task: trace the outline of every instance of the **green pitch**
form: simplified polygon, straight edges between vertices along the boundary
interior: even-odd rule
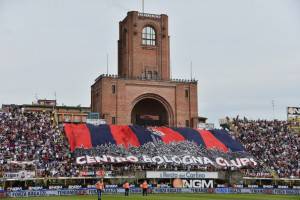
[[[222,199],[229,200],[300,200],[300,196],[280,195],[261,195],[238,194],[240,195],[234,194],[180,194],[161,194],[157,195],[150,195],[146,197],[144,197],[140,195],[132,195],[128,197],[123,196],[119,195],[104,195],[101,200],[127,200],[125,199],[132,200],[224,200]],[[97,196],[62,196],[58,197],[42,197],[20,198],[14,198],[11,200],[24,200],[28,199],[37,200],[97,200]]]

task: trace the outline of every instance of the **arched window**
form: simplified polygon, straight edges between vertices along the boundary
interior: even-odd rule
[[[143,28],[142,33],[142,44],[144,45],[155,46],[156,44],[156,35],[155,31],[152,27],[148,26],[147,26]]]

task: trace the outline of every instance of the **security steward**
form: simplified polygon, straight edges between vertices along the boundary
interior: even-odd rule
[[[96,187],[98,196],[98,200],[101,200],[102,198],[102,194],[104,187],[104,185],[103,180],[99,180],[96,184]]]
[[[125,196],[129,196],[129,193],[130,185],[128,181],[126,181],[123,185],[124,190],[125,188]]]
[[[148,190],[148,184],[146,180],[139,186],[142,188],[143,196],[147,196]]]

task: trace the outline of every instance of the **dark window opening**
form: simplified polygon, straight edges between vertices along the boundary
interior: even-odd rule
[[[189,127],[189,120],[186,120],[186,127]]]
[[[127,37],[127,29],[124,29],[123,34],[123,47],[126,47]]]
[[[116,86],[114,85],[112,85],[112,93],[115,94],[116,90]]]
[[[116,124],[116,117],[112,117],[112,124]]]
[[[157,71],[154,71],[153,75],[153,79],[158,79],[158,75]]]
[[[188,89],[185,89],[185,96],[186,98],[189,97],[189,93]]]
[[[152,79],[152,71],[148,71],[147,74],[147,79]]]

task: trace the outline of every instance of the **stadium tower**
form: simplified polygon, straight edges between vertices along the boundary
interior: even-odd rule
[[[102,118],[106,120],[108,124],[113,124],[124,125],[133,124],[153,126],[159,126],[196,127],[198,123],[197,86],[197,81],[193,80],[183,80],[171,79],[170,74],[170,46],[168,30],[168,16],[164,14],[159,15],[143,13],[132,11],[127,13],[127,15],[124,20],[119,23],[118,58],[118,75],[112,75],[104,74],[99,76],[91,87],[91,106],[92,112],[98,112]]]

